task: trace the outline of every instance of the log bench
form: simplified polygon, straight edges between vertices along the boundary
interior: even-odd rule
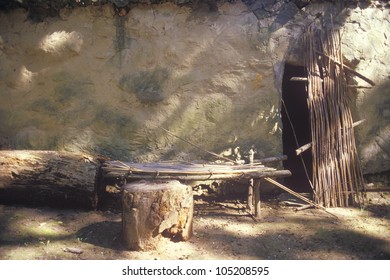
[[[191,186],[185,183],[189,181],[205,181],[224,180],[243,181],[248,183],[248,210],[257,217],[260,217],[260,180],[264,179],[290,176],[291,172],[287,170],[278,170],[262,165],[269,162],[283,160],[285,157],[276,157],[255,161],[250,164],[233,165],[219,164],[201,164],[177,162],[147,163],[125,163],[118,161],[104,161],[85,154],[50,151],[0,151],[0,202],[25,203],[35,203],[53,206],[65,205],[96,209],[106,181],[111,179],[125,181],[134,181],[129,184],[124,184],[122,195],[122,225],[125,245],[130,250],[149,250],[157,247],[160,237],[164,236],[174,240],[188,240],[192,234],[193,198]]]
[[[103,163],[103,178],[113,178],[123,181],[130,180],[134,182],[123,185],[122,200],[122,220],[123,238],[126,248],[130,250],[151,250],[156,249],[162,236],[175,240],[188,240],[192,234],[193,208],[193,200],[192,187],[184,183],[190,181],[235,180],[248,182],[248,203],[247,207],[251,215],[254,213],[256,217],[260,217],[260,178],[291,176],[290,170],[278,170],[266,167],[259,162],[246,165],[224,165],[171,162],[159,163],[125,163],[117,161]]]
[[[201,181],[228,180],[246,182],[248,183],[248,194],[247,207],[250,213],[255,215],[256,217],[260,217],[260,181],[264,178],[278,178],[291,176],[290,170],[279,170],[265,166],[262,164],[278,161],[285,160],[287,156],[278,156],[255,161],[250,164],[233,165],[217,164],[201,164],[177,162],[147,163],[137,163],[114,161],[105,162],[102,167],[103,171],[103,177],[107,179],[142,180],[154,181],[155,180],[177,180],[181,182],[196,181]]]

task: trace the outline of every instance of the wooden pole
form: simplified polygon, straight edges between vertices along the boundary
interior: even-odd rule
[[[295,192],[285,186],[270,178],[263,178],[267,181],[282,189],[300,199],[308,203],[313,206],[322,210],[336,218],[338,218],[337,216],[327,211],[326,208],[321,205],[318,204]]]
[[[299,155],[305,151],[311,148],[312,147],[312,143],[308,143],[302,146],[297,149],[296,150],[296,155]],[[353,128],[365,122],[366,120],[367,119],[363,119],[353,123],[352,128]]]
[[[324,52],[316,51],[316,53],[328,59],[337,65],[341,67],[345,70],[360,78],[368,83],[373,86],[377,85],[373,81],[361,74],[357,72],[351,68],[340,62],[330,56],[323,53]]]
[[[219,155],[215,153],[208,151],[198,146],[183,138],[164,128],[160,127],[159,128],[171,135],[185,142],[190,145],[191,145],[196,148],[204,152],[214,156],[215,157],[222,159],[226,161],[233,162],[231,163],[237,164],[237,162],[233,160],[227,158]]]
[[[168,175],[160,175],[158,171],[153,174],[138,174],[130,173],[126,175],[127,171],[114,173],[115,172],[109,173],[104,175],[105,178],[115,178],[124,177],[127,179],[147,180],[152,179],[170,180],[193,181],[221,180],[235,179],[233,180],[247,180],[251,178],[259,179],[266,177],[286,177],[291,176],[291,172],[288,170],[277,170],[273,171],[264,171],[245,173],[221,174],[212,174],[214,173],[195,175],[197,174],[191,175],[180,174]]]
[[[255,205],[255,216],[256,218],[260,218],[261,216],[261,209],[260,192],[260,182],[258,179],[257,181],[254,185],[254,189]]]
[[[308,81],[307,77],[291,77],[290,81],[307,82]]]
[[[299,155],[305,151],[311,148],[312,144],[313,143],[308,143],[302,146],[297,149],[296,150],[296,155]]]
[[[254,189],[253,180],[251,177],[249,180],[248,192],[247,203],[247,207],[248,211],[252,216],[254,211],[253,212],[254,201],[253,197],[254,193]]]

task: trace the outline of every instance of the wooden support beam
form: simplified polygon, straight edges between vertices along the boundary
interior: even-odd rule
[[[377,85],[373,81],[349,67],[344,64],[343,64],[327,55],[321,52],[317,51],[316,52],[316,53],[328,59],[337,65],[341,67],[348,72],[349,72],[356,76],[365,81],[371,85],[373,86]]]
[[[365,86],[351,85],[347,85],[347,88],[351,88],[362,89],[372,89],[372,87],[370,86]]]
[[[257,181],[254,185],[254,189],[255,205],[254,204],[255,212],[255,216],[256,218],[260,218],[261,216],[261,209],[260,192],[260,181]]]
[[[356,122],[353,123],[352,127],[355,127],[365,122],[366,120],[367,119],[363,119],[361,120],[360,120]]]
[[[313,143],[308,143],[304,145],[297,149],[296,150],[296,155],[299,155],[305,151],[311,148],[312,144]]]
[[[249,180],[248,190],[247,203],[247,207],[248,211],[252,216],[253,214],[253,209],[254,201],[253,197],[254,193],[254,186],[253,182],[254,182],[252,178],[250,179]]]
[[[379,188],[375,189],[371,189],[361,190],[363,192],[390,192],[390,188]]]
[[[299,155],[305,151],[311,148],[312,144],[313,143],[308,143],[302,146],[297,149],[296,150],[296,155]],[[366,120],[367,119],[363,119],[353,123],[352,128],[357,126],[365,122]]]
[[[107,178],[125,177],[126,179],[145,180],[152,180],[156,179],[167,180],[193,181],[221,180],[226,180],[230,179],[235,180],[247,180],[251,178],[259,179],[266,177],[286,177],[291,176],[291,172],[288,170],[277,170],[273,171],[266,171],[246,173],[226,174],[217,174],[209,173],[211,174],[191,175],[161,175],[157,172],[154,174],[133,174],[131,173],[127,175],[122,173],[115,173],[105,174],[104,177]]]
[[[307,82],[308,80],[308,78],[306,77],[294,77],[290,78],[290,81],[303,82]]]

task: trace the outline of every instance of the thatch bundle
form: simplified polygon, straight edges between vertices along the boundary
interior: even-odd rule
[[[332,29],[326,30],[313,24],[308,27],[305,35],[306,55],[306,65],[308,80],[308,104],[310,111],[312,138],[313,174],[313,181],[315,201],[319,204],[329,207],[347,206],[352,202],[359,202],[359,189],[363,189],[364,183],[361,167],[356,150],[352,116],[348,104],[346,75],[345,70],[350,69],[343,65],[340,34]]]
[[[171,179],[188,181],[195,180],[213,180],[238,179],[262,178],[270,176],[275,177],[282,177],[289,176],[292,174],[287,170],[278,170],[259,164],[228,165],[224,164],[205,164],[182,162],[174,162],[142,163],[138,163],[114,161],[109,161],[104,163],[103,168],[103,177],[108,178],[143,179]]]

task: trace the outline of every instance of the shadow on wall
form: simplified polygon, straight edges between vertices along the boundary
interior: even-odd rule
[[[376,86],[372,89],[365,90],[362,94],[352,93],[352,94],[361,100],[356,100],[357,105],[355,114],[357,114],[359,119],[366,119],[366,122],[355,128],[355,132],[357,135],[357,140],[364,174],[376,173],[386,171],[390,169],[390,86],[390,81],[385,82]]]
[[[162,85],[169,78],[169,74],[167,69],[163,68],[156,68],[150,71],[141,71],[133,75],[125,75],[120,79],[119,84],[120,88],[125,91],[131,93],[135,93],[139,100],[144,103],[156,103],[164,100],[166,97],[162,89]]]

